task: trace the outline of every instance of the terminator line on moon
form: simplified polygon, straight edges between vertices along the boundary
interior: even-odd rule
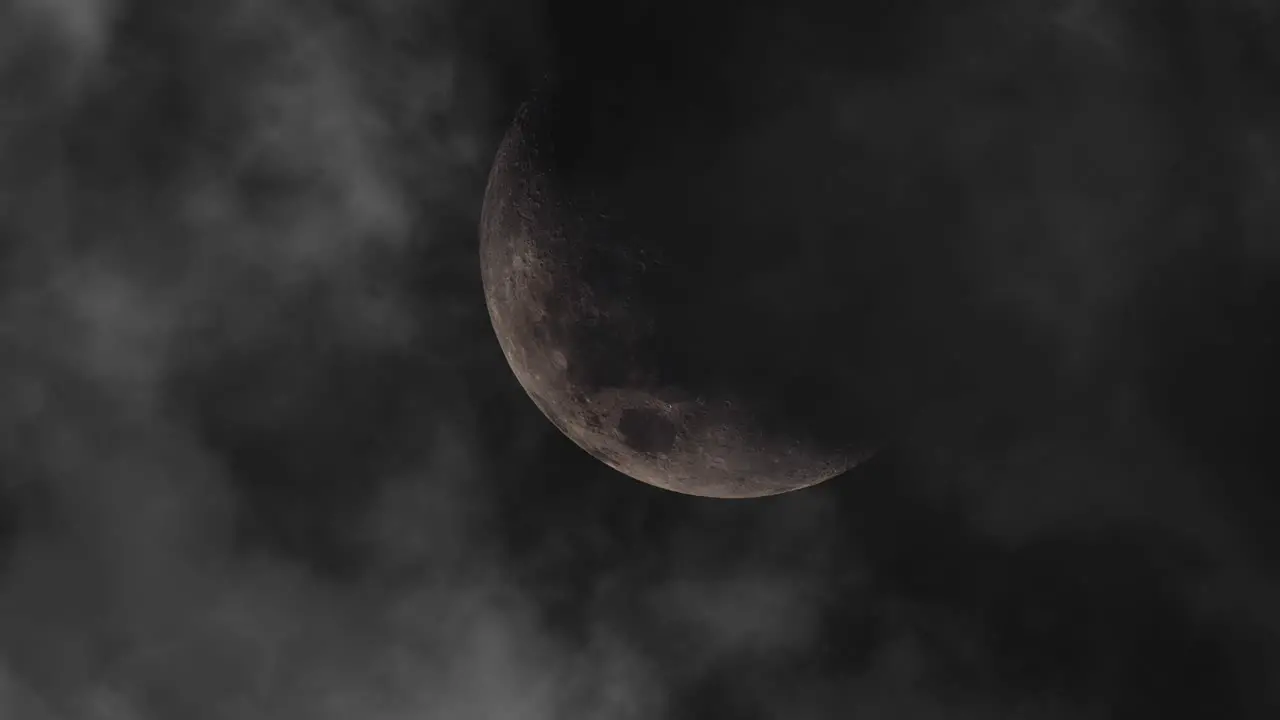
[[[807,487],[836,476],[857,464],[866,455],[819,446],[798,433],[782,433],[750,410],[733,389],[673,385],[652,348],[674,339],[665,336],[652,288],[671,283],[642,239],[612,223],[592,195],[565,182],[547,124],[556,121],[544,98],[523,105],[500,146],[488,179],[480,225],[480,259],[487,306],[498,341],[518,381],[546,417],[577,445],[616,470],[653,486],[691,495],[726,498],[767,496]]]

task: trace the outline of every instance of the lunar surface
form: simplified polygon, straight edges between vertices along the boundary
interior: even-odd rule
[[[686,494],[725,498],[764,497],[814,485],[848,470],[869,454],[855,445],[817,441],[805,403],[759,403],[750,385],[783,382],[766,367],[754,372],[718,372],[718,362],[743,367],[742,356],[715,358],[714,333],[701,332],[733,305],[697,278],[697,260],[711,261],[681,234],[646,221],[646,205],[680,198],[679,190],[647,194],[643,202],[615,202],[620,197],[638,192],[628,172],[617,167],[621,160],[606,142],[592,148],[589,131],[561,126],[566,109],[545,92],[520,109],[498,152],[488,180],[480,227],[481,265],[488,310],[500,345],[517,379],[546,417],[581,448],[616,470],[651,485]]]

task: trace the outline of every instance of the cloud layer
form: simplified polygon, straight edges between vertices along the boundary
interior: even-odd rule
[[[11,0],[0,11],[0,717],[28,720],[521,718],[949,718],[1270,717],[1280,702],[1271,484],[1256,444],[1233,445],[1210,432],[1216,407],[1233,429],[1253,427],[1258,416],[1231,406],[1164,404],[1163,383],[1183,366],[1149,356],[1189,357],[1186,373],[1211,374],[1266,349],[1215,344],[1214,327],[1260,327],[1276,245],[1270,237],[1271,137],[1262,111],[1206,113],[1215,144],[1188,141],[1162,42],[1141,33],[1158,19],[1102,3],[1037,3],[1025,12],[955,18],[920,2],[929,52],[893,87],[855,84],[821,53],[797,66],[830,100],[831,122],[906,175],[930,162],[964,177],[966,281],[1044,358],[1064,397],[1035,416],[967,416],[963,395],[868,467],[810,491],[740,505],[668,495],[613,474],[558,437],[520,393],[492,339],[475,271],[475,224],[489,156],[513,105],[548,65],[554,36],[528,8],[438,2],[298,3],[276,0],[194,3]],[[983,101],[994,74],[1059,63],[1063,83],[1016,118]],[[1190,41],[1211,65],[1231,38],[1250,45],[1243,21],[1276,22],[1270,4],[1238,5]],[[1169,335],[1155,331],[1185,289],[1208,307]],[[758,143],[764,159],[805,145],[782,120]],[[1264,289],[1241,300],[1205,277],[1231,277]],[[1216,167],[1239,183],[1193,180]],[[1254,381],[1271,370],[1261,362],[1236,373]],[[1244,238],[1230,253],[1206,239]],[[957,346],[961,366],[985,351]]]

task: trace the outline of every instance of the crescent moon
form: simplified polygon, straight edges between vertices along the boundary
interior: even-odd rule
[[[568,438],[606,465],[637,480],[667,490],[704,497],[744,498],[774,495],[814,485],[848,470],[870,454],[857,449],[820,447],[802,432],[781,432],[731,388],[693,387],[672,381],[662,359],[676,336],[668,333],[669,315],[656,307],[654,288],[669,288],[681,280],[670,264],[663,264],[661,248],[620,223],[585,184],[574,180],[550,129],[557,120],[555,102],[543,94],[521,107],[500,145],[488,179],[480,222],[480,260],[486,303],[496,336],[515,377],[542,413]]]

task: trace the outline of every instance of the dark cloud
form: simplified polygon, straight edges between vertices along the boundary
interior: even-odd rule
[[[0,717],[20,720],[197,718],[988,718],[1273,717],[1280,706],[1274,463],[1266,430],[1274,412],[1274,99],[1276,10],[1271,3],[866,3],[844,8],[652,4],[380,2],[12,0],[0,6]],[[779,320],[814,345],[762,347],[850,392],[864,381],[896,440],[862,468],[810,490],[754,502],[718,502],[663,493],[613,473],[559,435],[523,395],[495,345],[480,294],[475,232],[487,164],[512,110],[547,73],[601,81],[586,69],[634,68],[622,90],[676,89],[712,116],[721,100],[750,110],[723,137],[723,165],[749,180],[785,171],[786,188],[754,205],[752,221],[788,218],[819,196],[831,212],[802,215],[811,239],[852,217],[861,244],[795,243],[865,264],[778,262],[773,292],[749,299],[760,323]],[[825,326],[854,283],[888,271],[871,335],[886,344],[854,358],[867,375],[848,376],[847,337]],[[676,83],[643,62],[661,56],[669,69],[705,71]]]

